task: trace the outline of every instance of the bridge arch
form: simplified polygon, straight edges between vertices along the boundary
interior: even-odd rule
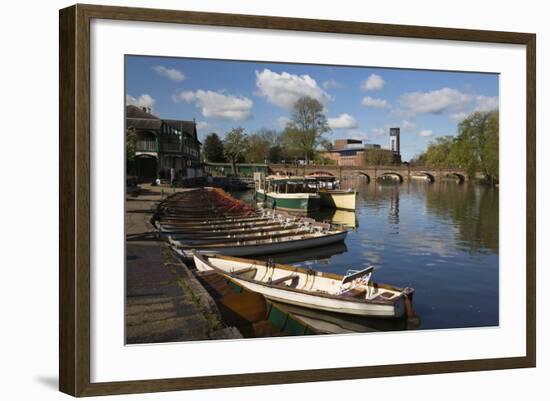
[[[334,177],[334,174],[328,171],[317,170],[319,171],[314,171],[310,173],[308,173],[308,175],[313,176],[317,175],[322,176],[329,176]]]
[[[400,182],[398,183],[402,183],[404,180],[403,176],[399,173],[394,171],[388,171],[381,173],[377,178],[377,180],[396,179]]]
[[[431,172],[425,171],[414,171],[416,172],[411,172],[411,176],[422,176],[426,178],[430,183],[433,183],[435,181],[435,177]]]
[[[448,178],[453,178],[455,179],[457,183],[461,184],[465,181],[465,177],[463,174],[456,172],[450,172],[444,175]]]
[[[367,173],[363,171],[353,171],[353,176],[357,176],[365,178],[368,184],[371,180],[371,176]]]

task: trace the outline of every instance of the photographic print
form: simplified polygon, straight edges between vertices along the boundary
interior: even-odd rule
[[[301,64],[127,55],[125,61],[126,218],[126,344],[435,329],[499,326],[499,75],[491,73],[400,69],[363,66]]]

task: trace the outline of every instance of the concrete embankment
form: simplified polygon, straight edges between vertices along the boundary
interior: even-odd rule
[[[222,322],[220,313],[213,299],[193,275],[186,265],[179,260],[168,246],[157,238],[154,227],[150,224],[150,219],[159,201],[167,195],[172,194],[174,189],[144,185],[140,191],[126,197],[126,313],[126,341],[129,344],[231,338],[241,338],[239,331],[233,327],[228,327]]]

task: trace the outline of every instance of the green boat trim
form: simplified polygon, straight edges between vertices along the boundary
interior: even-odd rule
[[[271,322],[271,324],[285,334],[290,336],[305,335],[310,335],[321,334],[321,332],[308,324],[298,316],[286,310],[283,306],[278,304],[276,305],[271,301],[266,298],[264,298],[266,306],[266,311],[267,311],[265,319]],[[226,277],[227,283],[236,293],[250,292],[249,291],[231,279]]]
[[[319,194],[315,193],[286,193],[266,192],[262,189],[257,189],[255,195],[256,201],[258,201],[267,203],[269,207],[276,209],[291,211],[296,211],[305,212],[319,210],[321,205],[321,198]]]

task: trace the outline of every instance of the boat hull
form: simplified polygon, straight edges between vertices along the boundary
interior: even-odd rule
[[[338,209],[349,210],[356,210],[356,198],[357,193],[354,191],[334,191],[329,190],[325,191],[319,191],[322,207]]]
[[[255,192],[255,197],[257,201],[266,203],[270,208],[287,211],[296,212],[301,212],[305,213],[312,211],[319,210],[321,205],[321,199],[318,194],[310,193],[284,193],[266,192],[260,189]]]
[[[239,278],[238,276],[232,275],[228,272],[226,276],[243,287],[250,291],[256,292],[261,294],[270,300],[286,304],[307,308],[342,314],[368,317],[391,318],[395,318],[404,316],[406,310],[405,299],[401,297],[397,302],[386,304],[355,302],[347,299],[317,295],[313,292],[299,291],[292,291],[279,286],[267,285],[254,281]],[[204,260],[195,256],[194,259],[197,270],[202,271],[208,271],[212,269]]]
[[[338,233],[319,237],[293,240],[287,241],[274,241],[269,243],[251,244],[249,245],[245,244],[237,246],[203,247],[199,244],[195,246],[189,246],[173,240],[169,236],[169,241],[173,244],[177,252],[184,257],[190,257],[193,250],[197,250],[206,255],[216,255],[220,254],[232,256],[272,255],[270,254],[284,253],[302,249],[323,246],[343,241],[347,234],[346,230]]]

